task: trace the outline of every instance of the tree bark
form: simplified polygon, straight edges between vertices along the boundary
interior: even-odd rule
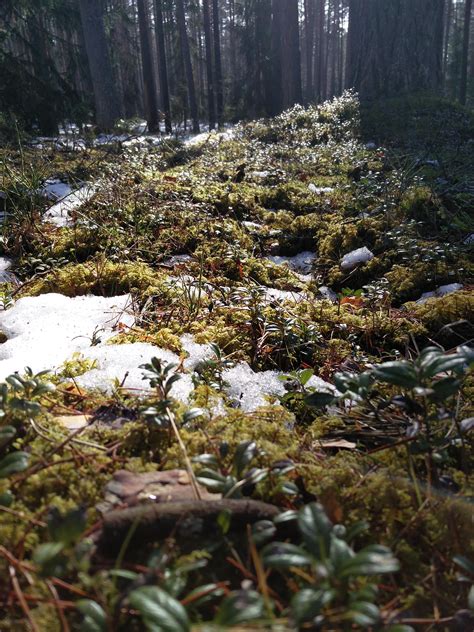
[[[185,68],[188,96],[194,133],[199,133],[199,118],[195,87],[189,42],[187,31],[183,0],[176,0],[176,14],[182,54]]]
[[[436,91],[440,86],[442,81],[443,30],[444,0],[393,0],[389,3],[381,3],[377,0],[350,0],[349,5],[350,10],[348,44],[347,86],[356,88],[364,100],[422,90]]]
[[[315,10],[314,0],[305,0],[304,6],[305,8],[305,16],[304,20],[305,30],[306,71],[305,101],[308,103],[314,98],[313,73],[314,45],[315,13],[314,8]]]
[[[222,66],[220,34],[220,21],[219,4],[218,0],[214,0],[212,5],[213,11],[212,17],[213,19],[213,31],[214,53],[215,75],[216,100],[217,110],[216,109],[218,127],[221,127],[223,122],[224,108],[224,92]]]
[[[471,22],[472,4],[472,0],[465,0],[464,20],[463,37],[462,49],[461,66],[460,91],[460,104],[466,105],[467,95],[468,63],[469,57],[470,24]]]
[[[210,130],[214,129],[216,125],[216,119],[214,93],[214,80],[212,60],[212,44],[210,19],[209,0],[203,0],[203,17],[204,33],[206,56],[205,54],[206,64],[207,92],[208,109],[209,129]]]
[[[163,112],[164,112],[165,130],[167,134],[172,134],[171,110],[170,103],[169,86],[168,73],[163,20],[162,0],[155,0],[155,33],[157,45],[159,73],[160,92]]]
[[[120,115],[119,101],[116,94],[116,88],[113,78],[112,67],[107,44],[101,3],[96,0],[80,0],[79,5],[85,44],[93,86],[96,112],[96,121],[99,127],[104,130],[111,130]]]
[[[145,112],[149,132],[154,133],[159,130],[159,121],[156,88],[154,74],[152,52],[150,38],[148,15],[144,0],[137,0],[140,42],[144,91],[145,99]]]

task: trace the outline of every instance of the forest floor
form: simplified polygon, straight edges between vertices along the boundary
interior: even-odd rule
[[[354,95],[348,94],[317,107],[297,107],[271,120],[257,121],[187,140],[126,135],[67,142],[27,140],[0,148],[2,230],[0,268],[0,596],[0,630],[126,630],[233,630],[471,629],[474,615],[474,555],[472,519],[472,432],[473,244],[472,113],[442,101],[400,98],[362,111]]]

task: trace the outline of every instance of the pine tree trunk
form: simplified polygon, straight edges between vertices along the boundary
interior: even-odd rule
[[[460,101],[465,106],[467,98],[467,89],[468,67],[469,50],[470,30],[472,7],[472,0],[465,0],[464,21],[462,50],[461,67],[460,94]]]
[[[224,92],[222,66],[221,48],[220,35],[220,17],[218,0],[213,0],[212,9],[213,7],[213,30],[214,52],[215,74],[216,99],[217,109],[217,121],[219,128],[222,125],[224,112]]]
[[[116,88],[113,78],[112,67],[108,50],[101,4],[95,0],[80,0],[79,5],[84,38],[93,87],[96,110],[96,121],[99,127],[104,130],[109,130],[113,128],[115,121],[120,117],[120,110],[119,101],[116,95]]]
[[[212,60],[212,44],[210,19],[209,0],[203,0],[203,17],[204,31],[206,55],[205,54],[206,62],[207,94],[208,106],[209,130],[215,129],[216,124],[216,119],[214,93],[214,80]]]
[[[171,112],[169,90],[168,72],[164,32],[162,0],[155,0],[155,33],[157,45],[159,73],[160,92],[165,123],[165,129],[167,134],[172,134]]]
[[[393,0],[389,3],[381,3],[377,0],[349,0],[350,11],[348,45],[348,61],[347,84],[357,89],[363,99],[370,99],[421,90],[438,91],[442,80],[443,31],[444,0]]]
[[[189,42],[187,31],[183,0],[176,0],[176,14],[179,33],[181,50],[185,69],[189,104],[194,133],[199,133],[199,118],[195,87]]]
[[[158,107],[154,74],[152,52],[150,39],[149,24],[147,12],[145,5],[145,0],[137,0],[138,15],[139,23],[140,46],[141,50],[143,79],[145,102],[145,112],[149,132],[154,133],[159,130],[159,126]]]
[[[305,0],[304,7],[305,5],[305,27],[306,61],[306,81],[305,100],[308,104],[314,97],[313,74],[314,44],[314,31],[315,25],[314,4],[314,0]]]

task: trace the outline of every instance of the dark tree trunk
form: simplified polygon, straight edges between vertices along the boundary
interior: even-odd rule
[[[80,0],[79,5],[84,38],[93,87],[96,110],[96,121],[99,127],[105,130],[112,129],[115,122],[120,116],[120,105],[117,97],[105,31],[101,3],[96,0]]]
[[[301,61],[299,31],[299,10],[298,0],[287,0],[283,3],[279,0],[273,0],[272,7],[272,68],[273,86],[271,102],[272,115],[302,101],[301,68]]]
[[[217,109],[217,121],[219,128],[222,124],[224,111],[224,92],[222,66],[220,32],[220,23],[219,4],[218,0],[213,0],[213,30],[214,52],[215,74],[216,99]]]
[[[315,23],[314,0],[305,0],[305,39],[306,61],[306,82],[305,101],[310,102],[314,97],[313,74],[314,44],[314,33]]]
[[[180,43],[185,70],[190,110],[194,133],[199,133],[199,118],[195,87],[189,42],[187,31],[183,0],[176,0],[176,14],[180,40]]]
[[[468,67],[469,51],[470,29],[472,6],[472,0],[465,0],[464,21],[461,67],[460,92],[460,102],[465,106],[467,98],[467,89]]]
[[[204,32],[206,55],[205,54],[206,62],[207,91],[209,128],[211,130],[215,128],[216,124],[216,119],[214,93],[214,80],[212,60],[212,43],[210,17],[209,0],[203,0],[203,16]]]
[[[389,96],[420,90],[437,90],[441,84],[442,78],[443,30],[444,0],[393,0],[389,3],[381,3],[377,0],[349,0],[350,18],[349,23],[347,85],[356,88],[363,99],[370,99],[382,96]]]
[[[172,134],[171,112],[169,90],[168,72],[163,19],[162,0],[155,0],[155,32],[157,45],[160,89],[161,98],[164,115],[166,133]]]
[[[140,44],[142,61],[143,80],[145,100],[145,112],[149,132],[153,133],[159,130],[159,123],[157,97],[154,75],[152,51],[150,39],[149,24],[145,0],[137,0],[137,4],[139,23]]]

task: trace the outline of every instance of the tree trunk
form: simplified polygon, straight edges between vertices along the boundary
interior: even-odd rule
[[[218,0],[213,0],[212,9],[213,7],[213,30],[214,52],[215,74],[216,99],[217,109],[217,123],[220,128],[223,122],[224,106],[224,92],[222,66],[221,50],[220,33],[220,24],[219,5]]]
[[[142,62],[143,81],[145,100],[145,112],[149,132],[154,133],[159,130],[159,124],[158,109],[156,89],[154,74],[152,52],[150,39],[149,24],[145,0],[137,0],[139,27],[140,43]]]
[[[185,70],[189,103],[194,133],[199,133],[199,118],[195,87],[188,36],[187,31],[183,0],[176,0],[176,14],[180,40],[180,43]]]
[[[120,117],[120,109],[115,86],[105,32],[101,3],[96,0],[80,0],[79,5],[84,38],[93,87],[96,110],[96,122],[101,129],[108,130],[113,128],[115,121]]]
[[[167,135],[172,133],[171,113],[167,61],[165,43],[162,4],[162,0],[155,0],[155,33],[157,45],[159,73],[160,92],[165,123],[165,128]]]
[[[305,100],[308,104],[314,97],[313,74],[314,44],[314,31],[315,25],[314,0],[305,0],[304,6],[305,8],[305,39],[306,61],[306,73]]]
[[[422,90],[437,91],[442,81],[443,27],[444,0],[393,0],[389,3],[381,3],[377,0],[349,0],[350,11],[348,45],[348,62],[347,85],[356,88],[364,100]]]
[[[469,51],[470,29],[472,6],[472,0],[465,0],[464,20],[463,39],[462,47],[461,68],[460,91],[460,101],[465,106],[467,98],[467,87],[468,67]]]
[[[212,63],[212,44],[210,19],[209,0],[203,0],[203,16],[204,32],[206,55],[205,54],[206,62],[207,92],[209,125],[209,130],[215,129],[216,124],[216,119],[214,93],[214,79]]]
[[[272,115],[303,101],[302,100],[301,69],[301,60],[299,34],[299,7],[298,0],[285,0],[285,4],[278,0],[273,0],[272,7],[272,42],[273,92],[271,100]]]

